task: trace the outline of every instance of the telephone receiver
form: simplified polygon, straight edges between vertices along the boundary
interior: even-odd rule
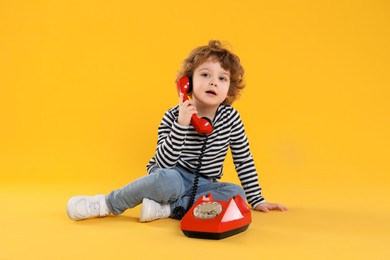
[[[200,119],[197,115],[193,114],[191,119],[191,123],[192,125],[199,134],[204,135],[208,135],[212,133],[213,132],[213,128],[212,123],[210,119],[206,117],[201,117]],[[189,76],[185,76],[181,78],[176,82],[178,94],[183,93],[183,102],[187,100],[189,100],[188,95],[187,93],[191,91],[192,89],[192,80]]]

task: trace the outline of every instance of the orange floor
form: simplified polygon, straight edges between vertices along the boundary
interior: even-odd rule
[[[138,223],[138,217],[140,206],[119,216],[75,222],[68,219],[66,213],[66,204],[69,197],[78,193],[81,189],[89,194],[97,193],[104,189],[102,185],[72,184],[33,184],[15,185],[3,183],[0,187],[0,204],[2,211],[0,218],[1,227],[0,250],[0,259],[142,259],[194,259],[205,258],[246,259],[325,259],[390,259],[390,253],[388,249],[390,234],[389,190],[380,185],[362,188],[360,185],[345,187],[335,185],[331,187],[297,186],[293,188],[281,187],[272,190],[275,199],[279,201],[283,197],[283,202],[290,207],[288,212],[274,212],[267,214],[252,211],[253,221],[248,230],[235,236],[217,241],[211,240],[191,239],[184,236],[179,227],[179,222],[170,218],[149,223]]]

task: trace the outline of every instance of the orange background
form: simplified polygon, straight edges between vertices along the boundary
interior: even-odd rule
[[[180,257],[200,246],[211,256],[238,256],[306,259],[389,258],[386,242],[389,238],[389,176],[388,149],[390,145],[390,76],[390,5],[388,1],[254,1],[228,2],[203,0],[194,2],[172,1],[12,1],[2,0],[0,4],[0,197],[2,232],[0,239],[0,259],[89,259],[86,247],[101,245],[94,258],[103,259],[122,256],[163,254],[171,258],[176,249]],[[181,62],[195,46],[207,44],[209,39],[219,39],[240,56],[246,71],[247,86],[242,96],[234,105],[242,115],[266,199],[287,204],[290,212],[265,214],[253,212],[254,222],[248,231],[238,236],[214,243],[183,238],[176,220],[165,220],[147,224],[137,224],[138,208],[121,216],[75,223],[67,219],[65,208],[67,201],[72,195],[106,193],[146,173],[145,167],[155,148],[158,125],[165,110],[178,103],[174,81]],[[238,182],[230,157],[226,161],[224,181]]]

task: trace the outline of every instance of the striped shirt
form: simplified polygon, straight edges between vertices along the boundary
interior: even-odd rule
[[[228,105],[220,105],[217,110],[213,123],[213,132],[207,137],[206,144],[199,172],[201,176],[217,181],[223,176],[223,165],[229,146],[231,151],[233,160],[238,177],[245,192],[249,204],[254,208],[261,203],[265,201],[261,194],[261,188],[258,181],[258,176],[250,150],[248,141],[240,115],[234,108]],[[198,134],[192,126],[181,126],[177,122],[179,111],[179,106],[175,106],[167,111],[162,119],[158,131],[158,138],[156,151],[154,156],[149,162],[147,166],[148,174],[154,167],[167,168],[180,167],[190,172],[195,173],[198,167],[199,159],[206,137]]]

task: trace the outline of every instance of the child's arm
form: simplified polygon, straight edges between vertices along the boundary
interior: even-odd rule
[[[249,144],[248,140],[245,133],[245,130],[238,112],[235,111],[236,123],[232,130],[231,143],[230,145],[235,166],[242,185],[246,193],[248,201],[255,210],[264,212],[268,212],[271,210],[275,210],[286,211],[288,208],[281,204],[266,202],[262,196],[262,190],[258,182],[258,176],[252,155],[250,151]]]
[[[156,150],[154,158],[155,158],[157,165],[161,168],[171,168],[175,167],[178,160],[181,154],[182,149],[188,128],[189,127],[182,126],[176,122],[176,117],[177,107],[166,112],[162,120],[158,129],[158,138]]]
[[[178,112],[177,116],[175,109],[168,111],[164,116],[159,127],[158,132],[158,138],[157,147],[156,151],[155,156],[156,161],[159,167],[164,168],[171,168],[175,167],[178,160],[181,154],[182,149],[186,135],[190,122],[192,115],[197,113],[195,106],[193,106],[191,101],[187,100],[188,101],[183,102],[183,94],[180,94],[179,101]]]
[[[230,137],[230,147],[233,159],[233,162],[242,186],[246,194],[246,198],[249,204],[254,208],[255,208],[262,203],[266,203],[262,195],[262,190],[259,184],[258,180],[258,176],[252,155],[250,151],[249,144],[242,121],[240,115],[234,108],[229,116],[232,118],[232,127]]]

